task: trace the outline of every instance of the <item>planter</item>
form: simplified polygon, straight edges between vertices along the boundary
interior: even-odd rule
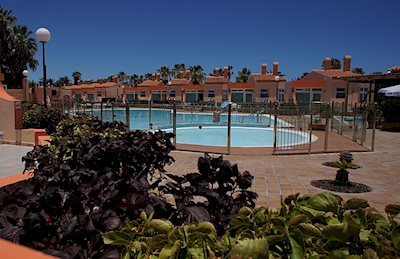
[[[392,122],[394,123],[389,122],[385,122],[383,123],[382,124],[382,130],[387,131],[400,132],[400,122]]]

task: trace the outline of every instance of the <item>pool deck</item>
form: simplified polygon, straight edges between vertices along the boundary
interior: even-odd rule
[[[259,194],[257,204],[274,208],[280,205],[280,198],[298,192],[311,194],[324,191],[310,185],[310,181],[321,179],[334,179],[336,169],[321,165],[322,162],[338,160],[338,153],[323,153],[308,155],[289,155],[271,156],[272,150],[264,155],[251,154],[250,150],[246,149],[237,154],[225,155],[225,159],[238,164],[241,171],[248,170],[254,175],[254,181],[253,190]],[[350,170],[350,180],[368,185],[374,188],[372,192],[361,194],[341,194],[344,198],[357,197],[365,198],[382,212],[385,205],[396,202],[400,203],[400,189],[397,185],[400,181],[400,133],[383,132],[377,129],[375,152],[361,152],[353,153],[355,163],[360,164],[363,168],[356,170]],[[0,144],[0,178],[14,181],[28,176],[19,174],[24,168],[20,158],[33,148],[20,146]],[[166,168],[168,172],[176,174],[183,174],[197,171],[197,158],[203,154],[198,152],[173,151],[172,155],[177,161]],[[356,147],[364,150],[366,149],[349,140],[331,133],[328,138],[331,149],[344,147],[349,150]],[[321,152],[323,147],[315,144],[312,150]],[[204,152],[214,152],[214,150],[205,148]],[[324,132],[313,132],[318,135]]]
[[[254,177],[253,190],[260,194],[256,204],[275,208],[279,206],[281,198],[296,192],[314,194],[323,191],[309,184],[312,180],[327,179],[334,179],[337,169],[324,166],[322,162],[338,160],[338,153],[303,155],[258,156],[254,155],[248,156],[249,151],[236,155],[224,155],[224,158],[238,164],[241,171],[248,170]],[[400,181],[400,133],[384,132],[377,129],[375,152],[353,152],[354,162],[362,166],[362,169],[350,170],[350,181],[366,184],[373,188],[372,192],[360,194],[351,194],[337,193],[346,199],[353,197],[365,198],[379,210],[383,211],[385,206],[390,203],[400,203],[400,189],[397,185]],[[182,151],[175,151],[171,153],[177,162],[167,167],[168,172],[176,174],[183,174],[197,171],[197,159],[202,154]],[[345,147],[350,150],[354,142],[342,138],[338,139],[334,134],[330,134],[329,142],[332,148],[341,148]],[[323,151],[320,146],[314,145],[316,151]],[[211,148],[208,152],[215,152]]]
[[[327,152],[339,152],[343,150],[343,146],[347,150],[353,152],[365,152],[369,149],[354,142],[348,138],[331,131],[329,131],[328,138]],[[271,156],[273,152],[273,147],[231,147],[230,152],[231,155],[236,155],[257,156],[264,155]],[[227,147],[205,146],[196,145],[184,144],[177,143],[177,149],[182,151],[205,152],[213,153],[218,154],[229,154]],[[325,153],[324,146],[325,138],[324,140],[325,131],[312,131],[313,135],[317,136],[319,140],[317,140],[311,144],[311,154]],[[291,153],[308,153],[308,149],[307,145],[303,145],[306,149],[299,150],[279,151],[278,154]]]

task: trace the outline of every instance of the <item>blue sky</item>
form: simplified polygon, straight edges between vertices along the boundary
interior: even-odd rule
[[[112,0],[85,1],[37,0],[33,1],[17,0],[3,0],[0,4],[3,8],[10,9],[18,19],[18,23],[26,25],[34,32],[38,27],[46,27],[52,32],[52,39],[46,46],[47,76],[56,79],[64,74],[70,77],[73,71],[81,71],[83,79],[95,79],[108,76],[123,71],[129,75],[155,72],[162,65],[172,66],[177,63],[184,63],[188,66],[200,63],[208,74],[214,67],[233,66],[235,72],[245,66],[253,72],[260,73],[262,63],[267,63],[268,69],[272,69],[272,62],[276,60],[280,62],[279,69],[290,79],[300,76],[304,72],[320,68],[323,57],[335,57],[341,60],[345,54],[353,56],[352,67],[361,67],[367,72],[386,71],[389,66],[400,65],[400,35],[398,28],[400,21],[400,0],[338,0],[334,1],[312,0],[302,1],[294,0],[278,1],[256,0],[250,1],[238,0],[224,1],[210,0],[196,1],[162,0],[132,1]],[[35,80],[42,77],[41,48],[36,56],[40,63],[38,69],[30,74],[30,78]]]

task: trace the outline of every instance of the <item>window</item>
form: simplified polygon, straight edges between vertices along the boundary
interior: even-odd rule
[[[346,92],[345,93],[345,88],[337,88],[336,94],[336,98],[345,98]]]
[[[174,90],[170,90],[169,95],[171,97],[176,97],[176,91]]]
[[[366,102],[367,100],[368,92],[368,88],[362,87],[360,89],[360,102]]]
[[[81,101],[82,99],[81,93],[77,93],[75,94],[75,98],[77,101]]]
[[[140,97],[146,97],[146,92],[142,91],[140,93]]]
[[[56,96],[57,94],[57,90],[53,90],[51,91],[52,95],[52,96]]]
[[[133,101],[135,98],[134,99],[135,95],[134,93],[127,93],[126,96],[126,100],[129,101]]]
[[[284,100],[285,93],[285,89],[279,89],[278,97],[278,101],[281,102],[285,101]]]
[[[97,92],[97,96],[100,97],[102,96],[102,92]]]
[[[87,97],[88,99],[88,101],[93,101],[94,99],[94,93],[88,93]]]
[[[268,89],[261,89],[260,97],[263,98],[268,98],[269,96]]]
[[[208,93],[208,97],[210,98],[214,98],[215,96],[215,90],[209,90]]]

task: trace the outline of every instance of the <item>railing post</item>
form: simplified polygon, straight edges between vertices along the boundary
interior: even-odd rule
[[[324,152],[327,152],[328,148],[328,143],[329,129],[330,113],[329,115],[330,111],[330,105],[328,102],[326,112],[326,120],[325,131],[324,148]]]
[[[359,109],[362,111],[362,129],[361,144],[363,147],[366,136],[366,129],[367,125],[365,124],[367,124],[366,117],[367,119],[366,112],[366,106],[364,103],[362,109]],[[361,106],[359,107],[361,108]]]
[[[130,111],[128,102],[126,102],[125,107],[126,123],[129,130],[130,130]]]
[[[345,105],[343,101],[342,103],[342,108],[341,115],[340,130],[340,135],[343,135],[343,127],[344,119]]]
[[[176,104],[174,101],[173,108],[173,133],[174,135],[173,144],[175,147],[176,149],[176,144],[177,140],[176,142],[177,134],[177,117]]]
[[[310,116],[310,127],[309,132],[310,130],[309,135],[309,141],[308,154],[311,154],[311,150],[312,136],[313,120],[313,114],[311,111]]]
[[[334,101],[332,101],[331,112],[331,125],[330,129],[331,127],[331,131],[333,131],[334,117],[334,109],[335,105],[334,107]]]
[[[276,108],[275,107],[274,122],[274,135],[273,150],[273,154],[275,154],[277,147],[277,124],[278,116]]]
[[[372,134],[371,147],[371,151],[374,151],[375,141],[376,125],[376,109],[375,107],[373,110],[373,123]],[[376,103],[375,102],[375,106],[376,108]]]
[[[93,119],[94,117],[93,104],[93,102],[91,102],[91,115]]]
[[[233,103],[229,102],[228,107],[228,127],[227,131],[228,129],[227,136],[227,144],[228,154],[232,153],[231,152],[231,116],[232,104]]]
[[[101,100],[100,105],[100,120],[103,121],[103,103]]]
[[[112,120],[113,122],[115,118],[114,109],[114,102],[111,102],[112,114]]]
[[[152,121],[151,123],[152,119],[152,101],[150,100],[148,101],[149,111],[149,129],[152,129]]]
[[[353,141],[357,142],[356,137],[356,124],[357,126],[356,121],[357,107],[357,103],[356,102],[354,106],[353,117],[353,132],[352,132],[353,134],[352,135]]]

